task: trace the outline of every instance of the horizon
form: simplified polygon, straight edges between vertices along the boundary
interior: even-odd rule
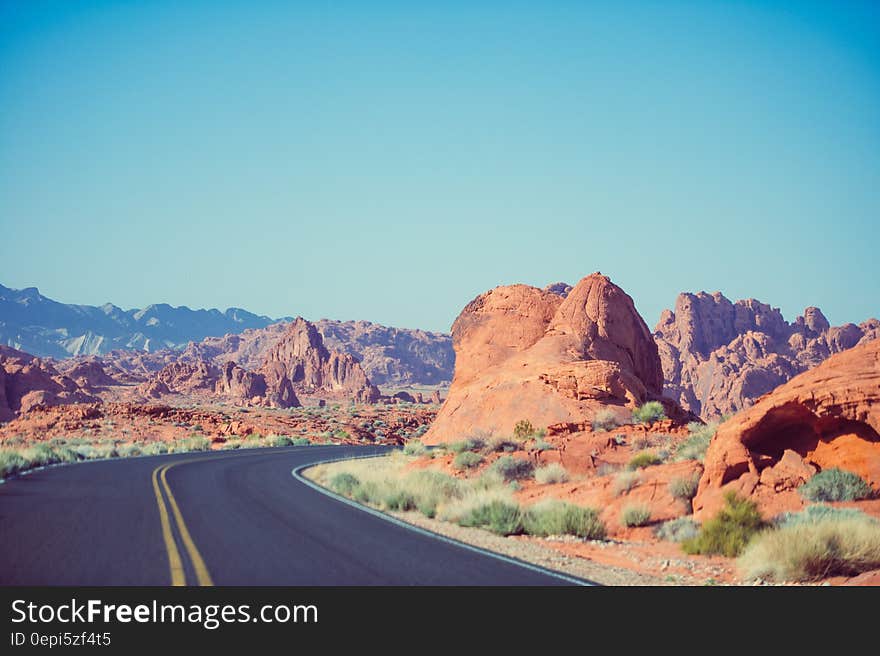
[[[137,6],[120,3],[7,2],[0,5],[0,168],[0,281],[14,290],[30,287],[59,302],[133,309],[159,303],[198,309],[238,307],[259,315],[355,320],[446,333],[466,302],[497,285],[572,283],[598,269],[629,294],[650,329],[681,292],[719,291],[732,301],[751,297],[780,310],[789,323],[811,305],[820,308],[833,326],[879,316],[873,240],[880,202],[880,6],[867,2],[783,6],[770,2],[552,4],[544,7],[490,2],[413,7],[389,1],[327,8],[314,3],[160,2]]]

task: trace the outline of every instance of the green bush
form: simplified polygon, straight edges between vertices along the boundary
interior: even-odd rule
[[[512,535],[522,533],[522,515],[519,507],[515,504],[499,500],[493,500],[485,504],[473,508],[470,513],[460,520],[460,525],[487,528],[498,535]]]
[[[526,533],[536,536],[545,537],[553,535],[572,535],[589,539],[604,539],[606,535],[606,527],[600,519],[597,511],[591,508],[582,507],[556,500],[545,500],[528,508],[523,515],[523,527]]]
[[[777,527],[782,527],[814,523],[828,519],[863,519],[869,521],[879,521],[859,510],[852,508],[837,508],[823,504],[815,504],[808,506],[800,512],[794,513],[786,512],[774,518],[772,523]]]
[[[532,462],[527,460],[510,456],[502,456],[491,465],[490,469],[494,472],[498,473],[505,481],[522,480],[531,477],[534,470],[534,466]]]
[[[682,544],[684,551],[691,554],[719,554],[734,558],[741,554],[753,536],[766,526],[754,502],[738,496],[733,492],[728,492],[725,496],[725,505],[717,515],[705,523],[696,537],[686,540]]]
[[[634,471],[638,469],[656,465],[662,463],[662,459],[655,453],[648,451],[642,451],[632,457],[627,466],[630,471]]]
[[[632,417],[634,422],[647,424],[666,419],[665,411],[662,403],[655,401],[649,401],[632,411]]]
[[[454,459],[452,465],[457,470],[463,470],[475,468],[483,462],[483,457],[479,454],[468,451],[464,451],[457,454]]]
[[[656,528],[655,534],[659,539],[674,542],[679,542],[696,537],[699,533],[700,525],[690,517],[680,517],[663,523]]]
[[[551,463],[543,467],[537,469],[534,474],[536,482],[540,484],[554,484],[567,482],[569,478],[567,470],[560,463]]]
[[[5,450],[0,453],[0,478],[5,478],[15,474],[28,468],[28,463],[18,452],[10,450],[8,451]]]
[[[616,475],[612,484],[612,490],[615,496],[620,496],[627,493],[639,484],[640,476],[636,471],[625,471]]]
[[[293,445],[293,441],[290,437],[283,435],[276,435],[272,440],[272,446],[277,447],[284,447]]]
[[[447,447],[449,450],[455,453],[460,453],[466,451],[477,451],[483,449],[487,443],[484,439],[476,437],[470,437],[460,441],[449,443]]]
[[[518,440],[523,441],[533,436],[536,431],[530,421],[523,419],[516,423],[513,431],[514,437]]]
[[[689,437],[675,447],[674,460],[678,461],[691,460],[703,461],[705,454],[712,439],[717,431],[718,426],[718,422],[712,422],[705,424],[698,422],[692,422],[688,424]]]
[[[311,442],[308,438],[304,437],[300,437],[292,439],[291,444],[293,446],[310,446]]]
[[[482,450],[486,453],[501,452],[514,452],[523,448],[523,443],[512,438],[499,437],[495,437],[486,441],[486,442]]]
[[[851,501],[869,498],[874,494],[871,486],[856,474],[837,468],[832,468],[815,474],[810,480],[799,488],[801,495],[808,500],[813,502],[832,501]]]
[[[668,485],[670,493],[673,497],[681,500],[689,504],[696,494],[698,487],[700,478],[699,474],[695,474],[689,477],[681,477],[672,479]]]
[[[427,451],[427,447],[422,444],[420,440],[409,440],[405,445],[403,449],[403,453],[407,455],[414,456],[420,456],[424,455]]]
[[[346,496],[353,496],[360,486],[360,482],[357,477],[349,473],[343,472],[333,476],[329,482],[331,489],[339,494]]]
[[[592,427],[594,431],[607,431],[619,426],[620,422],[616,412],[610,408],[606,408],[597,412],[592,421]]]
[[[638,527],[643,526],[649,523],[651,518],[651,511],[647,506],[641,505],[631,505],[624,508],[621,513],[620,519],[622,524],[627,527]]]

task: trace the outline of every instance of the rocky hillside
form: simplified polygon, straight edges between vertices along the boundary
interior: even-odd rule
[[[208,336],[238,333],[250,328],[263,328],[276,321],[265,316],[259,316],[239,308],[230,308],[223,312],[215,309],[208,310],[157,304],[141,309],[124,310],[109,303],[99,307],[59,303],[42,295],[37,288],[15,290],[0,285],[0,343],[42,357],[64,358],[69,356],[105,354],[115,349],[127,349],[147,351],[182,347],[191,341],[201,340]]]
[[[246,369],[257,369],[285,332],[290,317],[275,320],[236,308],[225,310],[194,310],[162,304],[126,311],[109,304],[100,307],[59,303],[40,294],[36,288],[13,290],[0,285],[0,343],[38,356],[62,359],[78,356],[77,362],[88,360],[88,356],[99,356],[103,368],[124,371],[123,378],[143,380],[178,358],[188,362],[209,361],[219,365],[231,361]],[[383,385],[434,385],[450,382],[454,366],[451,335],[420,330],[389,327],[365,321],[336,321],[323,319],[314,323],[329,348],[352,356],[359,361],[370,380]],[[59,362],[58,367],[64,369],[70,365]]]
[[[455,356],[450,335],[415,329],[402,329],[384,326],[366,321],[333,321],[324,319],[315,323],[328,347],[350,354],[357,358],[373,382],[377,384],[436,384],[450,381],[453,375]]]
[[[749,407],[759,398],[800,373],[818,365],[831,355],[880,337],[880,321],[871,318],[859,325],[849,323],[833,328],[818,308],[810,307],[792,323],[786,321],[779,310],[753,299],[731,302],[719,292],[712,294],[701,292],[697,294],[683,293],[678,296],[674,310],[663,311],[654,333],[663,367],[664,392],[686,409],[708,420]]]

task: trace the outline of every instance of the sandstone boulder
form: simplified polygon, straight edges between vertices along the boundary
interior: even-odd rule
[[[455,376],[447,399],[423,441],[430,444],[457,440],[475,431],[509,435],[518,419],[528,419],[536,427],[588,421],[598,410],[608,406],[633,407],[650,399],[660,399],[662,388],[662,367],[651,333],[635,309],[632,299],[606,277],[598,273],[585,277],[565,295],[524,285],[501,286],[477,297],[466,306],[453,325],[453,341],[456,352]],[[681,414],[674,402],[664,401],[672,415]]]
[[[714,515],[722,504],[725,490],[733,490],[753,498],[769,513],[800,508],[804,504],[795,489],[817,471],[838,466],[864,477],[876,490],[880,487],[880,341],[870,341],[864,344],[832,356],[816,368],[800,374],[761,399],[753,406],[722,423],[706,454],[705,469],[694,504],[695,515],[700,519]]]

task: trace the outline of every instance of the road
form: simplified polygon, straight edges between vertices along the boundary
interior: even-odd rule
[[[529,568],[389,522],[310,487],[292,476],[292,470],[319,460],[382,452],[380,447],[314,446],[215,452],[97,461],[44,469],[0,484],[0,585],[358,585],[566,585],[574,582],[535,568]]]

